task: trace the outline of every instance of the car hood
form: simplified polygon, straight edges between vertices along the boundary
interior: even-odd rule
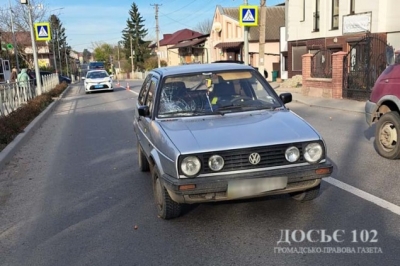
[[[220,150],[262,146],[286,143],[291,143],[318,140],[322,138],[319,135],[308,123],[291,111],[285,110],[279,111],[271,111],[236,113],[226,114],[222,116],[217,116],[182,118],[163,120],[159,120],[158,122],[167,135],[175,145],[179,151],[183,154]]]

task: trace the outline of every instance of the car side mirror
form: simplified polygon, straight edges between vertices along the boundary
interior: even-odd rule
[[[115,75],[110,75],[110,79],[111,77],[113,80],[114,76]]]
[[[145,106],[139,106],[138,109],[138,113],[140,117],[144,117],[149,116],[150,112],[149,111],[149,107],[144,105]]]
[[[85,77],[82,77],[82,80],[85,80]]]
[[[290,93],[283,93],[279,95],[279,97],[282,101],[284,104],[292,102],[292,94]]]

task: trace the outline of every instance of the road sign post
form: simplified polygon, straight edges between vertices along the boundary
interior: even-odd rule
[[[251,6],[247,5],[247,0],[245,0],[244,3],[245,5],[240,6],[239,19],[239,24],[244,27],[244,61],[247,66],[249,63],[249,45],[248,41],[249,27],[252,26],[258,26],[258,6]]]

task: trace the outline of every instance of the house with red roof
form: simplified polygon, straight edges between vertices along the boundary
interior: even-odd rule
[[[204,47],[206,41],[208,36],[199,32],[188,29],[183,29],[171,34],[164,34],[162,39],[160,41],[159,53],[160,59],[166,61],[169,66],[196,63],[205,63],[209,62],[207,55],[208,55],[207,51]]]

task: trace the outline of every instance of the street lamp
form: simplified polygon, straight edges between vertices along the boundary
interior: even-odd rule
[[[120,42],[122,41],[118,41],[117,45],[118,49],[118,67],[117,80],[119,80],[119,72],[121,71],[120,58],[120,51],[119,46],[120,48]]]
[[[17,74],[18,72],[19,74],[19,67],[18,50],[17,45],[16,38],[14,30],[13,13],[11,4],[11,0],[9,0],[10,11],[11,29],[13,38],[14,48],[14,53],[16,61]]]
[[[37,94],[40,95],[42,94],[41,85],[41,81],[38,62],[37,53],[37,49],[35,41],[33,26],[32,16],[31,11],[32,7],[30,4],[29,0],[20,0],[21,2],[21,4],[23,4],[27,5],[28,12],[29,18],[29,24],[31,37],[33,54],[34,62],[35,72],[37,87]]]

